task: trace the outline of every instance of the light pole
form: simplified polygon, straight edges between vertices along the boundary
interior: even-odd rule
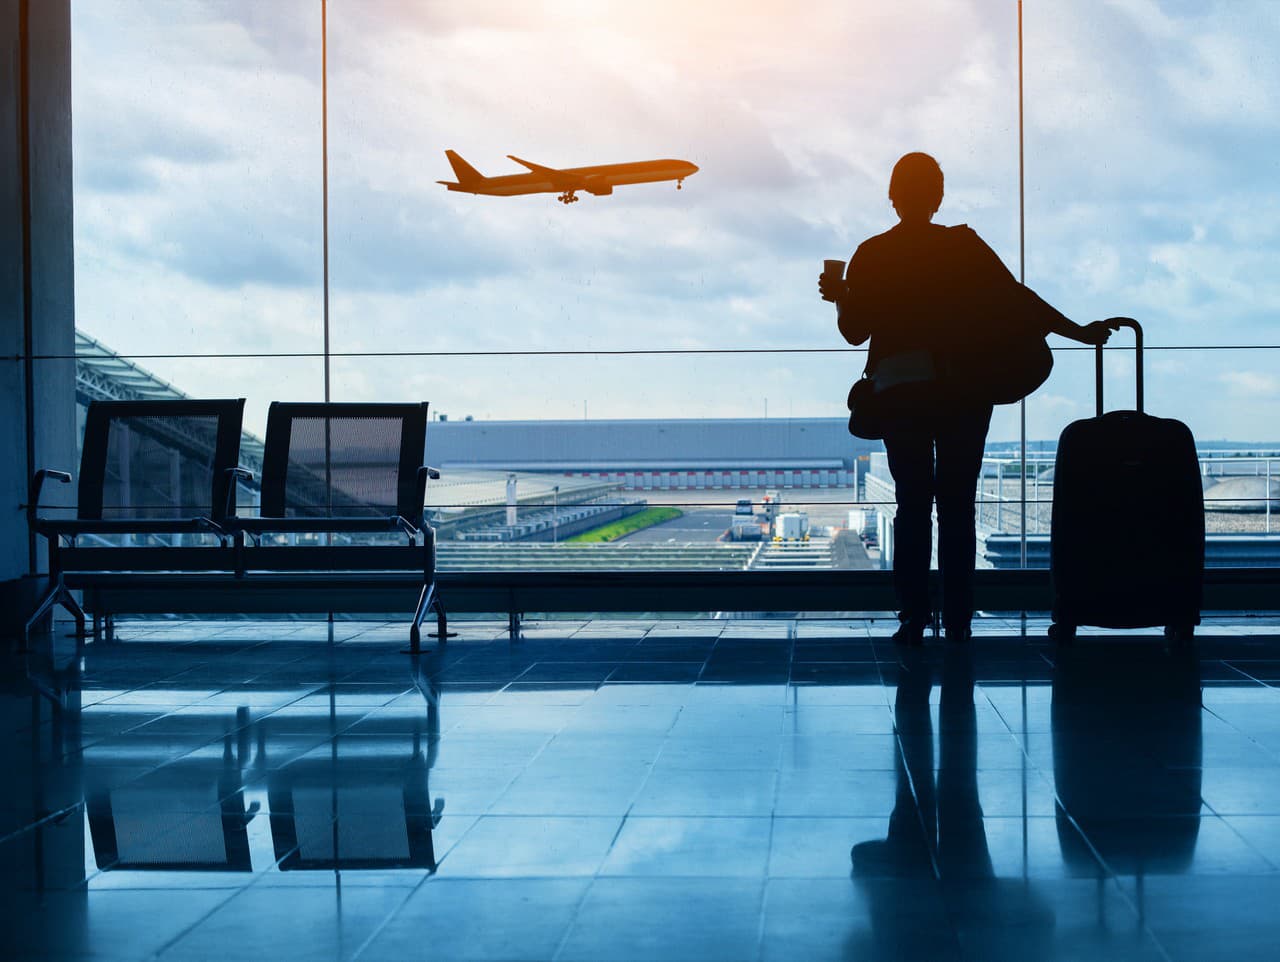
[[[553,543],[558,543],[558,498],[559,484],[553,487]]]

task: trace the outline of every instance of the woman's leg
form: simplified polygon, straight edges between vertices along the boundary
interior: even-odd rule
[[[992,409],[987,405],[977,411],[952,414],[940,419],[937,441],[937,496],[939,527],[939,559],[943,588],[943,625],[962,636],[967,633],[973,610],[973,578],[976,550],[976,491]]]
[[[929,432],[915,427],[888,433],[884,440],[889,468],[895,484],[897,509],[894,527],[893,554],[894,584],[900,610],[899,621],[923,627],[929,620],[928,578],[932,549],[932,507],[934,492],[934,440]]]

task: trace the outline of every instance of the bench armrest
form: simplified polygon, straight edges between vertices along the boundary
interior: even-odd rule
[[[68,472],[50,469],[39,469],[33,475],[27,512],[29,522],[34,525],[37,515],[40,496],[46,479],[51,478],[61,483],[68,484],[72,482],[72,475]]]
[[[234,518],[233,504],[237,481],[253,482],[254,476],[252,472],[241,466],[236,466],[225,469],[225,474],[229,477],[229,481],[224,508],[224,518]]]
[[[195,519],[197,526],[205,529],[221,538],[226,538],[231,537],[233,533],[211,518],[203,516]]]
[[[426,484],[428,480],[439,480],[441,476],[439,469],[426,465],[418,467],[416,480],[417,502],[419,505],[423,505],[425,501]]]
[[[420,529],[414,525],[408,520],[401,516],[397,515],[394,520],[397,527],[411,539],[415,539]]]

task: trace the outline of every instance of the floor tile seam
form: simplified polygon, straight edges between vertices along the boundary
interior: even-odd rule
[[[1018,728],[1014,727],[1010,720],[986,691],[986,686],[979,685],[982,689],[983,698],[992,711],[1005,727],[1003,734],[1011,736],[1017,743],[1028,763],[1036,767],[1034,762],[1027,753],[1024,745],[1026,735],[1030,733],[1025,724],[1026,715],[1024,711],[1024,724]],[[1026,682],[1024,679],[1021,689],[1024,698],[1026,694]],[[980,737],[985,733],[977,732],[976,734]],[[994,731],[986,734],[996,734]]]
[[[142,767],[143,771],[131,778],[114,786],[113,789],[129,785],[169,767],[182,762],[220,739],[216,737],[209,741],[196,746],[183,753],[169,758],[165,761],[151,767],[141,766],[113,766],[117,767]],[[91,743],[83,748],[88,748],[99,743]],[[84,765],[83,757],[79,764]]]
[[[112,737],[120,737],[137,733],[142,729],[171,717],[189,717],[178,714],[184,709],[175,709],[156,716],[145,721],[122,730]],[[228,731],[214,737],[211,741],[229,734],[235,734],[253,722],[249,722],[244,725],[237,725]],[[203,747],[210,742],[203,742],[198,747]]]
[[[1236,816],[1223,816],[1215,811],[1202,800],[1202,804],[1214,811],[1214,816],[1228,828],[1248,849],[1259,857],[1270,866],[1273,872],[1280,870],[1280,860],[1273,859],[1250,841],[1234,824],[1234,818],[1242,818],[1259,817],[1246,815]]]
[[[1262,743],[1254,735],[1238,729],[1239,734],[1249,741],[1251,745],[1259,750],[1273,765],[1280,764],[1280,752]],[[1202,758],[1202,764],[1198,766],[1180,766],[1181,767],[1197,767],[1201,769],[1228,768],[1241,766],[1219,766],[1215,765],[1205,766]],[[1277,733],[1277,743],[1280,743],[1280,733]],[[1178,768],[1179,766],[1165,766],[1169,768]]]
[[[357,947],[348,957],[348,962],[356,962],[369,947],[404,909],[412,898],[435,876],[435,871],[425,876],[415,885],[409,887],[404,897]]]
[[[357,716],[351,723],[340,729],[332,731],[324,738],[326,742],[343,735],[352,734],[352,729],[366,721],[372,716],[387,706],[383,705],[375,708],[370,708]],[[454,729],[442,730],[438,733],[441,739]],[[263,716],[258,721],[263,721],[280,709],[276,709]],[[367,706],[353,706],[362,708]],[[455,725],[463,723],[458,721]]]
[[[297,701],[306,695],[300,695],[286,705],[278,705],[254,718],[243,724],[237,724],[222,733],[212,737],[207,741],[201,743],[191,750],[195,751],[208,747],[220,739],[240,733],[244,730],[262,722]],[[187,705],[178,710],[168,711],[144,722],[124,729],[113,737],[125,736],[136,733],[141,729],[157,722],[162,722],[167,718],[187,718],[187,715],[178,714],[188,707],[195,707],[195,705]],[[237,718],[237,709],[232,709],[226,714],[231,718]],[[187,752],[183,757],[187,757],[191,752]]]
[[[75,810],[84,808],[84,801],[82,800],[49,813],[36,820],[29,822],[22,827],[0,837],[0,845],[4,845],[12,841],[16,841],[31,832],[42,828],[61,819],[71,817]]]
[[[1270,690],[1275,690],[1276,686],[1272,685],[1250,673],[1240,666],[1236,659],[1215,659],[1218,663],[1231,670],[1236,672],[1259,685]]]
[[[226,889],[227,894],[225,898],[218,900],[215,905],[193,922],[163,944],[147,957],[151,960],[157,960],[166,952],[208,920],[221,909],[250,888],[256,883],[257,878],[251,880],[245,885],[236,889]],[[270,869],[264,869],[262,875]],[[223,890],[208,890],[212,891],[225,891]]]
[[[1213,707],[1205,706],[1202,701],[1201,710],[1206,712],[1230,728],[1232,733],[1240,735],[1274,762],[1280,762],[1280,754],[1265,745],[1256,738],[1254,734],[1244,730],[1221,714]],[[1234,767],[1232,766],[1209,766],[1213,767]],[[1280,733],[1276,733],[1279,741]],[[1203,764],[1197,767],[1204,768]]]
[[[535,815],[522,816],[518,814],[505,816],[501,813],[495,813],[494,809],[506,796],[512,789],[516,781],[530,769],[527,765],[511,777],[494,796],[482,812],[476,816],[476,822],[483,818],[504,817],[548,817]],[[586,817],[584,816],[565,816],[569,817]],[[470,833],[470,827],[464,835]],[[451,849],[456,847],[457,842]]]
[[[919,792],[913,772],[907,762],[906,750],[902,743],[901,734],[895,730],[896,747],[901,761],[901,774],[905,774],[910,790],[917,824],[925,841],[933,873],[935,879],[941,880],[941,872],[937,857],[936,844],[936,839],[932,838],[925,820],[925,814],[920,801]],[[895,767],[895,772],[900,770]]]
[[[1120,877],[1086,834],[1072,813],[1068,812],[1057,797],[1055,787],[1055,796],[1060,810],[1098,863],[1103,872],[1101,880],[1118,894],[1138,922],[1142,930],[1156,947],[1166,962],[1174,962],[1172,957],[1150,927],[1144,907],[1122,882]]]
[[[772,853],[773,843],[773,830],[771,824],[768,854],[765,864],[765,876],[760,882],[760,887],[757,904],[756,921],[756,941],[754,959],[759,962],[763,959],[765,948],[765,936],[768,905],[769,883],[768,868]]]
[[[262,869],[253,873],[253,877],[244,885],[237,888],[219,889],[202,889],[206,891],[226,891],[228,895],[202,916],[159,948],[149,958],[153,960],[159,958],[166,952],[236,898],[247,894],[256,887],[265,886],[265,881],[285,860],[299,850],[295,845]],[[405,901],[433,876],[428,875],[412,886],[408,886],[409,892]],[[383,925],[390,920],[390,914]],[[320,886],[311,886],[318,890]]]
[[[582,911],[587,899],[597,882],[597,876],[592,876],[583,887],[581,892],[575,901],[568,920],[550,957],[553,962],[561,960],[568,945],[570,936],[573,932],[581,916]],[[611,841],[610,850],[611,852],[613,843]],[[621,832],[621,823],[618,831]]]
[[[769,880],[772,876],[771,871],[774,849],[774,842],[778,815],[771,813],[770,818],[769,833],[764,864],[764,877],[761,889],[757,928],[757,941],[756,960],[763,959],[765,925],[768,903]],[[775,779],[775,785],[780,785],[781,779]]]
[[[266,715],[260,716],[264,718],[276,712],[293,706],[303,699],[313,695],[323,686],[317,685],[316,687],[296,695],[296,696],[288,701],[275,706]],[[209,700],[221,693],[231,689],[225,689],[209,696]],[[254,706],[243,706],[252,711]],[[242,706],[236,706],[237,710]]]

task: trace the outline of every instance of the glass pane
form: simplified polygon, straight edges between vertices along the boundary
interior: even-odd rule
[[[1016,57],[1014,13],[914,1],[893,10],[834,1],[806,7],[804,20],[822,30],[797,30],[793,11],[718,2],[701,5],[537,2],[496,16],[462,4],[438,4],[429,9],[338,3],[331,7],[332,257],[335,397],[351,400],[429,400],[437,417],[428,433],[428,460],[445,471],[428,489],[444,564],[465,567],[831,568],[877,566],[877,514],[859,483],[877,446],[848,436],[844,399],[866,356],[846,347],[814,285],[824,257],[849,257],[857,242],[894,224],[886,190],[893,162],[908,149],[932,150],[948,174],[945,223],[968,221],[1007,257],[1016,253]],[[557,204],[555,193],[480,197],[436,184],[457,180],[446,147],[488,177],[526,171],[509,153],[543,165],[570,167],[671,157],[699,166],[677,192],[673,183],[619,186],[603,197],[580,188],[576,204]],[[933,79],[900,70],[906,62],[928,64]]]

